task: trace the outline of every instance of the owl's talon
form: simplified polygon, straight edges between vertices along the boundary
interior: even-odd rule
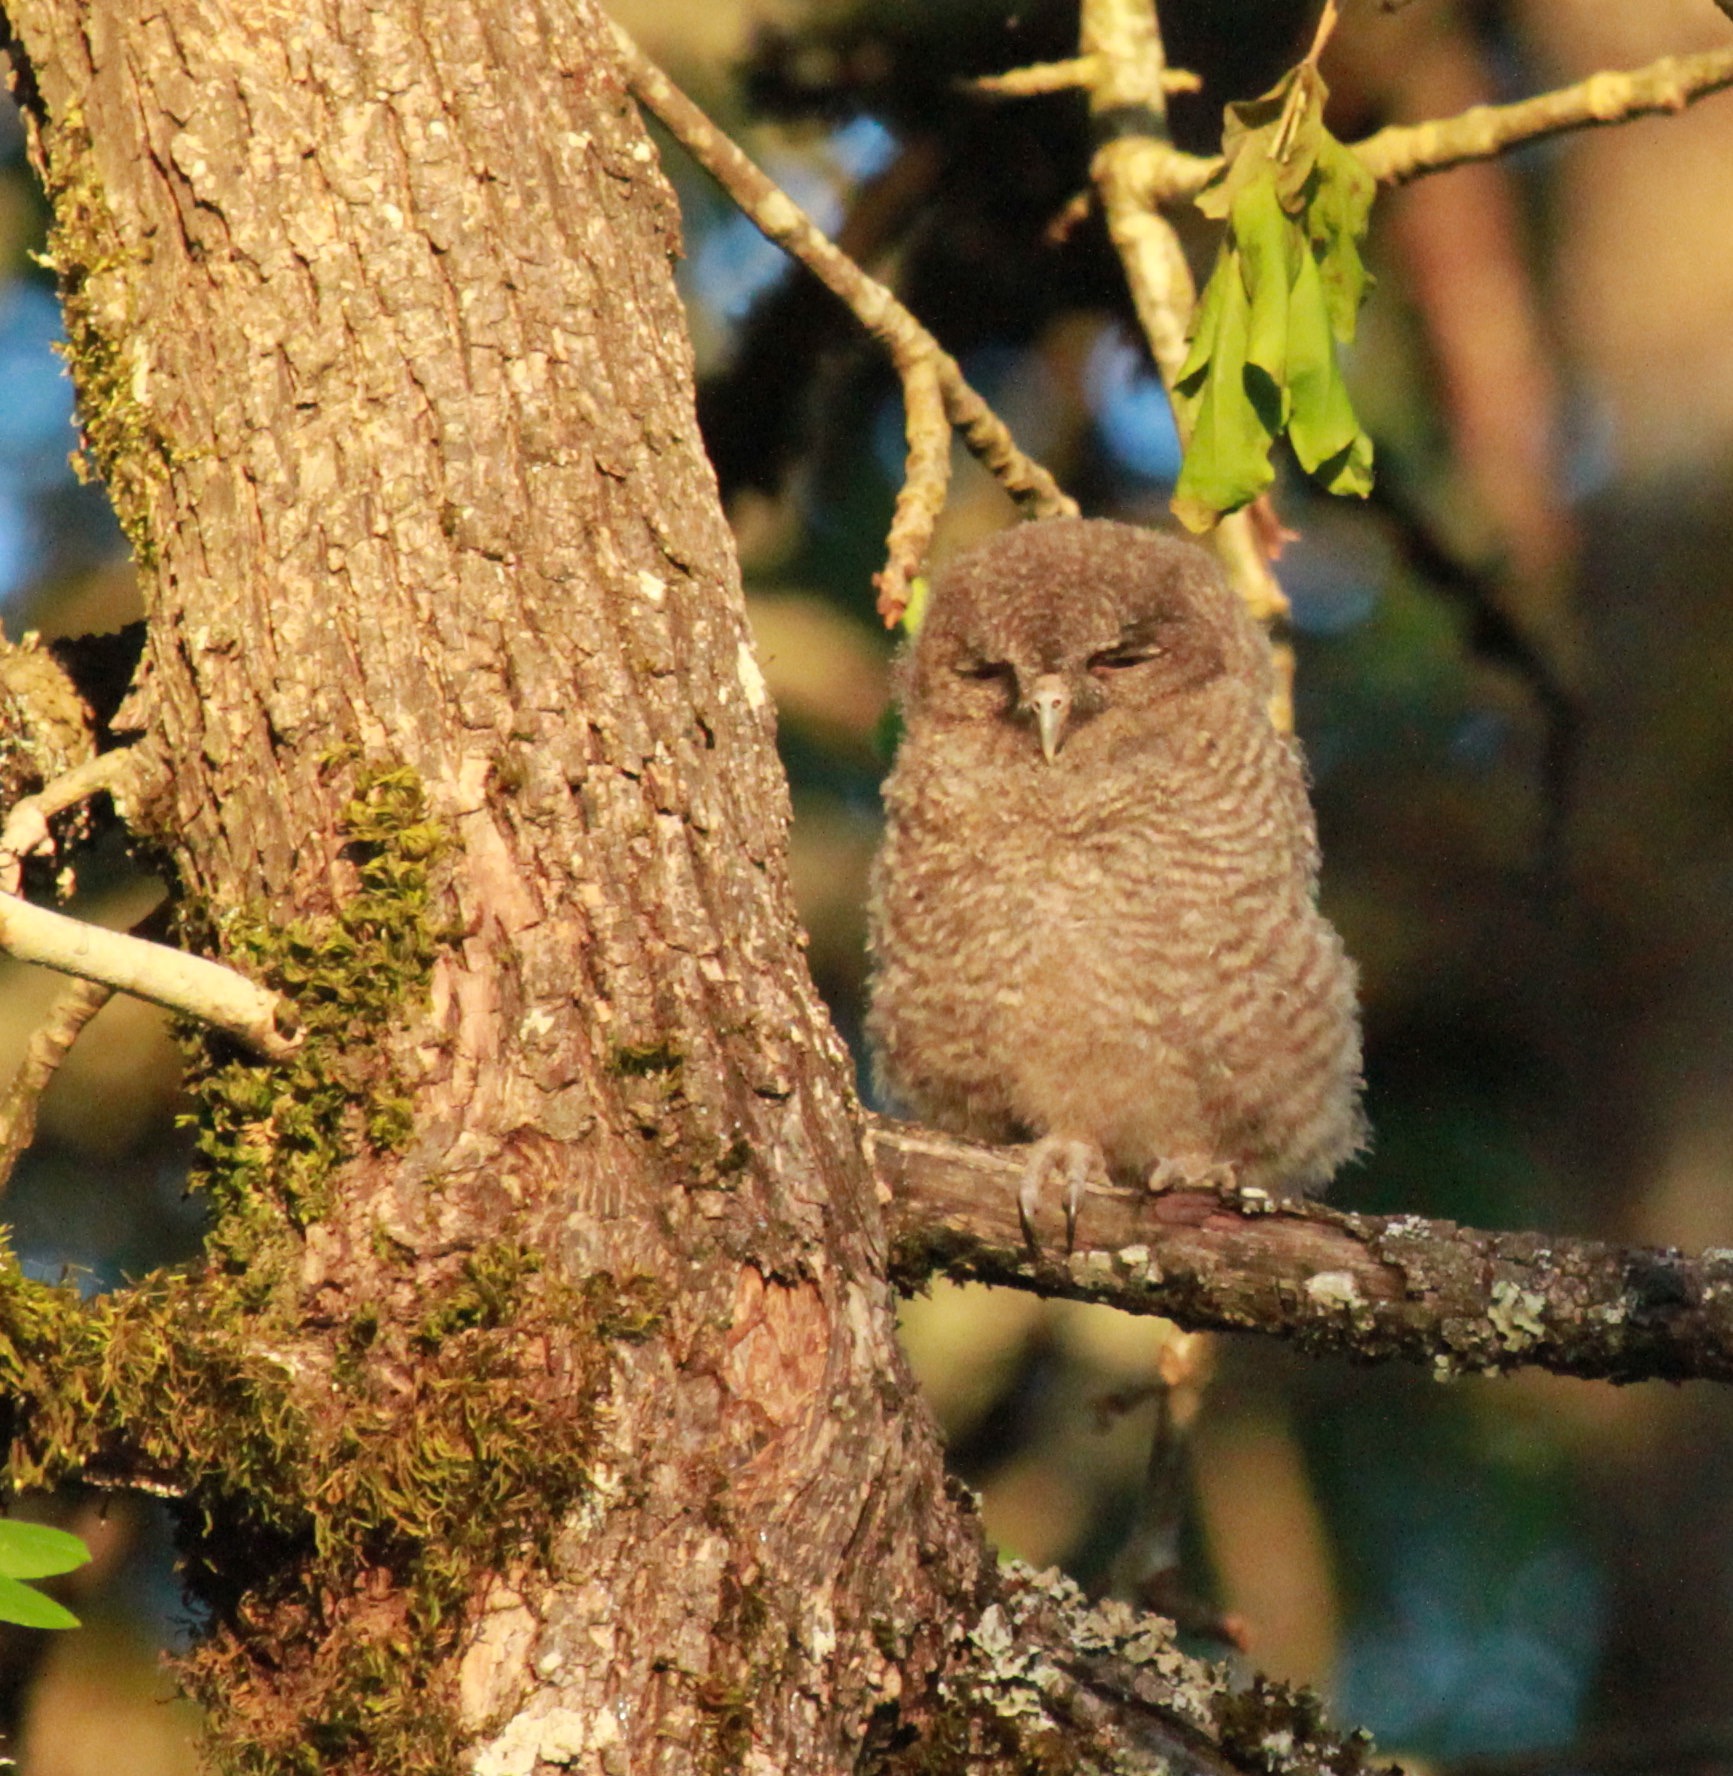
[[[1057,1171],[1064,1183],[1063,1211],[1065,1216],[1067,1256],[1074,1249],[1076,1230],[1085,1193],[1091,1183],[1106,1183],[1107,1175],[1105,1160],[1100,1148],[1090,1141],[1058,1136],[1046,1136],[1033,1145],[1018,1190],[1019,1216],[1025,1241],[1032,1255],[1039,1255],[1040,1243],[1033,1223],[1050,1174]]]
[[[1236,1168],[1229,1162],[1212,1160],[1205,1156],[1188,1154],[1159,1160],[1148,1174],[1145,1183],[1146,1190],[1153,1195],[1180,1189],[1207,1191],[1225,1194],[1234,1189],[1238,1182]]]

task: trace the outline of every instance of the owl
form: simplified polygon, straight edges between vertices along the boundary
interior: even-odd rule
[[[1230,1166],[1237,1183],[1287,1195],[1318,1188],[1365,1142],[1354,968],[1316,902],[1318,849],[1301,756],[1271,720],[1272,666],[1268,644],[1207,553],[1186,541],[1112,521],[1061,519],[1014,527],[958,558],[937,585],[924,626],[897,666],[903,740],[884,789],[885,831],[871,881],[868,1037],[886,1099],[932,1127],[991,1143],[1035,1141],[1021,1196],[1026,1217],[1055,1173],[1065,1186],[1068,1223],[1091,1176],[1155,1182]]]

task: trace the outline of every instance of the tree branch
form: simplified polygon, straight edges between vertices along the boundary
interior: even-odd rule
[[[148,794],[152,778],[162,774],[137,746],[97,754],[54,778],[35,794],[22,797],[9,810],[0,833],[0,891],[19,892],[24,858],[52,848],[51,819],[106,791],[122,806],[130,795]]]
[[[1045,468],[1021,451],[1009,430],[964,377],[958,364],[891,291],[864,272],[644,54],[633,39],[615,24],[612,34],[631,90],[764,234],[808,267],[887,348],[903,384],[910,439],[909,466],[911,485],[899,501],[887,568],[880,578],[880,611],[889,627],[900,618],[908,584],[932,531],[923,515],[942,506],[950,440],[940,415],[961,430],[971,450],[1021,504],[1036,516],[1076,516],[1078,509]],[[926,398],[928,380],[936,381],[941,403]]]
[[[1259,1192],[1183,1187],[1156,1194],[1124,1189],[1090,1190],[1078,1223],[1087,1246],[1066,1256],[1060,1204],[1043,1205],[1035,1224],[1042,1251],[1032,1255],[1022,1237],[1017,1199],[1024,1151],[986,1148],[909,1125],[872,1119],[866,1136],[894,1243],[893,1274],[909,1290],[938,1274],[1163,1315],[1190,1329],[1253,1331],[1288,1338],[1308,1351],[1427,1364],[1440,1376],[1535,1367],[1592,1380],[1733,1380],[1733,1249],[1688,1256],[1672,1249],[1631,1248],[1524,1233],[1489,1233],[1413,1216],[1355,1216],[1315,1202],[1271,1199]]]
[[[1197,291],[1176,232],[1154,203],[1147,185],[1147,157],[1152,153],[1165,164],[1175,156],[1165,132],[1165,96],[1169,83],[1164,50],[1152,0],[1083,0],[1079,63],[1091,67],[1090,108],[1099,139],[1090,170],[1113,243],[1122,263],[1136,312],[1164,386],[1171,394],[1186,356]],[[1231,583],[1260,622],[1286,615],[1288,603],[1254,534],[1248,513],[1241,511],[1225,517],[1209,536]]]
[[[1381,184],[1393,185],[1470,161],[1491,158],[1513,146],[1570,130],[1620,123],[1645,114],[1677,112],[1699,99],[1733,84],[1732,48],[1684,56],[1667,56],[1636,70],[1599,72],[1574,85],[1503,106],[1477,106],[1454,117],[1408,126],[1390,126],[1351,146]]]
[[[224,1031],[266,1058],[283,1060],[299,1046],[287,1032],[288,1006],[280,996],[226,965],[127,934],[97,926],[0,892],[0,950],[18,959],[120,990]]]
[[[1372,1744],[1366,1733],[1337,1733],[1326,1725],[1316,1696],[1259,1678],[1236,1684],[1227,1666],[1204,1663],[1180,1650],[1173,1621],[1111,1600],[1091,1605],[1074,1583],[1056,1572],[1036,1573],[1014,1562],[1001,1575],[1000,1593],[971,1627],[945,1680],[947,1692],[1008,1727],[1003,1750],[1019,1755],[1016,1767],[1046,1767],[1048,1758],[1065,1769],[1079,1765],[1150,1776],[1230,1776],[1257,1771],[1266,1776],[1365,1776]]]
[[[1621,123],[1645,114],[1672,113],[1733,84],[1733,48],[1684,56],[1667,56],[1638,69],[1598,72],[1580,82],[1502,106],[1477,106],[1452,117],[1384,128],[1350,146],[1381,185],[1397,185],[1425,174],[1496,156],[1516,146],[1568,131]],[[1221,157],[1184,154],[1162,140],[1142,138],[1123,151],[1127,173],[1142,201],[1151,206],[1193,199],[1222,169]],[[1721,8],[1733,18],[1733,0]]]
[[[57,996],[44,1021],[30,1037],[23,1060],[0,1103],[0,1194],[6,1190],[18,1161],[34,1137],[40,1099],[84,1028],[113,996],[111,987],[80,978],[69,983]]]

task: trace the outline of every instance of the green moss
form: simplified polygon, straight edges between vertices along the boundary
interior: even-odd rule
[[[611,1070],[619,1077],[644,1077],[678,1071],[683,1064],[683,1055],[668,1040],[640,1045],[621,1044],[615,1048],[611,1057]]]
[[[388,1050],[388,1037],[425,991],[434,960],[453,935],[434,917],[432,875],[449,842],[443,827],[428,817],[420,782],[409,768],[363,771],[340,822],[360,878],[358,890],[330,914],[277,924],[257,910],[237,910],[218,922],[223,947],[244,969],[288,996],[300,1021],[301,1043],[289,1060],[276,1065],[224,1052],[200,1033],[189,1071],[200,1160],[193,1183],[209,1195],[217,1212],[212,1250],[240,1264],[253,1263],[275,1232],[317,1220],[327,1211],[331,1179],[342,1164],[363,1152],[401,1151],[413,1130],[413,1106]]]
[[[743,1769],[750,1746],[754,1713],[750,1697],[740,1687],[711,1680],[700,1686],[697,1701],[705,1717],[705,1748],[700,1767],[710,1776],[724,1776]]]
[[[141,570],[157,562],[157,509],[168,472],[182,456],[144,397],[150,381],[146,337],[137,325],[134,279],[143,255],[124,246],[98,175],[91,139],[81,111],[73,107],[57,119],[48,119],[37,105],[46,192],[52,207],[44,262],[56,272],[68,340],[61,349],[76,387],[79,422],[91,465],[103,481]]]
[[[648,1280],[596,1274],[574,1285],[549,1277],[531,1254],[502,1242],[477,1253],[429,1305],[421,1328],[439,1327],[438,1341],[408,1362],[407,1337],[366,1306],[347,1321],[329,1378],[308,1388],[293,1364],[259,1354],[289,1328],[267,1336],[230,1276],[166,1274],[87,1304],[70,1288],[33,1283],[0,1255],[0,1399],[9,1400],[7,1479],[14,1488],[50,1486],[109,1456],[182,1486],[183,1549],[188,1581],[212,1614],[213,1633],[184,1663],[188,1689],[212,1708],[220,1763],[234,1771],[390,1771],[393,1776],[454,1776],[461,1763],[454,1671],[468,1606],[486,1573],[549,1557],[552,1539],[584,1491],[615,1340],[647,1336],[660,1315]],[[312,1599],[322,1620],[308,1630]]]
[[[478,1328],[490,1329],[499,1326],[517,1309],[525,1281],[539,1273],[543,1264],[539,1253],[505,1240],[492,1244],[464,1260],[460,1282],[447,1293],[439,1305],[424,1317],[412,1340],[422,1350],[436,1349],[457,1332]]]
[[[1211,1705],[1222,1751],[1239,1768],[1262,1768],[1274,1773],[1325,1768],[1345,1776],[1369,1769],[1376,1750],[1371,1736],[1361,1729],[1341,1735],[1329,1726],[1321,1699],[1310,1688],[1297,1688],[1257,1675],[1245,1689],[1221,1691]]]

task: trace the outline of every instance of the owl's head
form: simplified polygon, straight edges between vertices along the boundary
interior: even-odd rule
[[[936,585],[925,622],[903,665],[900,695],[906,721],[988,725],[1054,761],[1066,745],[1092,728],[1111,729],[1116,715],[1133,719],[1164,711],[1228,677],[1266,702],[1272,677],[1268,648],[1239,599],[1228,589],[1212,557],[1195,545],[1169,535],[1107,520],[1058,519],[1015,526],[956,558]]]

